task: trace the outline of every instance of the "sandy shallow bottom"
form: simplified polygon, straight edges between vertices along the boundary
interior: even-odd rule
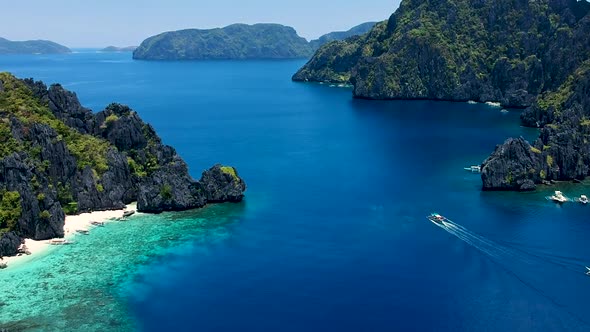
[[[69,219],[66,227],[70,228],[68,237],[74,242],[70,245],[54,246],[42,243],[34,254],[12,262],[8,269],[0,271],[0,330],[19,331],[130,331],[138,329],[128,310],[126,298],[142,291],[142,275],[147,274],[168,255],[191,255],[191,248],[196,245],[207,244],[227,239],[229,235],[229,226],[235,223],[242,213],[243,204],[220,204],[199,210],[176,213],[165,213],[157,215],[136,214],[125,221],[106,223],[104,227],[92,227],[88,235],[75,234],[75,229],[88,226],[88,221],[120,215],[122,211],[100,212]]]
[[[74,236],[79,235],[78,230],[89,231],[97,226],[91,224],[92,221],[96,221],[106,223],[115,221],[116,218],[120,218],[125,210],[136,210],[136,202],[128,204],[126,208],[117,210],[92,212],[71,216],[66,216],[64,226],[64,238],[73,242]],[[38,241],[30,239],[25,239],[25,245],[30,255],[26,255],[6,257],[3,258],[3,262],[7,263],[7,269],[13,269],[23,264],[39,258],[51,252],[55,246],[51,245],[49,240]]]

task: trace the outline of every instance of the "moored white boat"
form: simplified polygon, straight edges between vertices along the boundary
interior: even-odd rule
[[[578,198],[576,198],[576,201],[582,204],[588,204],[589,202],[588,197],[586,195],[582,195]]]
[[[479,165],[474,165],[472,166],[463,168],[465,169],[463,170],[470,171],[476,173],[480,173],[481,171],[481,166]]]
[[[555,191],[554,195],[546,197],[548,199],[558,203],[564,203],[570,201],[570,199],[563,195],[564,194],[560,191]]]

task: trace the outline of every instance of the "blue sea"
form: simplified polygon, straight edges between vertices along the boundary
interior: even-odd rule
[[[112,223],[77,238],[74,245],[55,248],[25,264],[0,272],[0,327],[15,331],[528,331],[590,331],[590,277],[585,275],[585,265],[590,265],[590,206],[552,203],[544,198],[558,188],[571,198],[590,191],[590,185],[561,184],[531,193],[482,192],[480,177],[462,168],[482,162],[504,139],[519,135],[533,141],[538,131],[519,126],[519,111],[462,103],[419,101],[370,101],[353,99],[351,90],[328,85],[293,83],[289,78],[306,61],[237,61],[151,62],[131,60],[131,53],[98,53],[91,49],[68,55],[0,56],[0,70],[53,83],[57,82],[76,92],[83,104],[97,112],[113,101],[127,104],[155,127],[165,143],[173,146],[187,162],[194,177],[217,162],[235,166],[248,187],[244,203],[215,205],[196,211],[138,216],[125,223]],[[425,217],[437,211],[453,221],[438,227]]]

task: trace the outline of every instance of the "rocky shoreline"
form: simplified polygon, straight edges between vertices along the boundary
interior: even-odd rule
[[[138,211],[153,213],[200,208],[210,203],[242,201],[246,185],[233,167],[216,165],[205,171],[200,182],[189,176],[187,165],[172,147],[163,144],[152,126],[143,122],[136,112],[124,105],[112,104],[96,114],[81,105],[75,93],[65,90],[59,83],[48,87],[43,83],[30,79],[20,80],[7,73],[1,73],[0,81],[0,132],[8,138],[0,147],[0,209],[4,211],[0,217],[0,256],[14,256],[23,239],[42,240],[64,236],[63,228],[65,215],[94,211],[121,209],[130,202],[137,201]]]
[[[521,117],[525,123],[532,122],[539,125],[540,129],[539,138],[531,144],[522,138],[510,139],[498,146],[493,154],[482,165],[483,190],[510,190],[523,191],[534,190],[537,184],[553,181],[581,181],[590,175],[590,60],[582,65],[557,91],[544,95],[530,108],[525,111]]]
[[[502,107],[526,109],[521,116],[523,126],[540,128],[540,137],[532,144],[522,139],[510,139],[498,146],[493,154],[482,163],[482,190],[508,190],[523,191],[534,190],[537,184],[553,181],[581,180],[590,175],[590,83],[590,2],[570,0],[543,0],[535,2],[499,0],[468,1],[464,0],[426,1],[403,0],[398,10],[386,21],[379,23],[367,34],[324,45],[291,79],[295,81],[312,82],[353,83],[353,98],[365,99],[396,100],[429,100],[499,102]]]

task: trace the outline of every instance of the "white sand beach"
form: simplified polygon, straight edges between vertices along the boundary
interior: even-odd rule
[[[89,230],[94,226],[90,223],[93,221],[108,223],[114,221],[118,218],[122,217],[123,212],[127,210],[136,210],[136,202],[130,204],[129,203],[125,209],[106,211],[99,211],[87,213],[83,213],[78,215],[66,216],[64,226],[64,238],[70,240],[76,235],[78,234],[77,230]],[[25,245],[27,249],[31,254],[18,256],[5,257],[0,261],[7,264],[7,269],[17,266],[49,252],[51,248],[56,246],[49,245],[50,240],[45,240],[37,241],[30,239],[25,239]]]

